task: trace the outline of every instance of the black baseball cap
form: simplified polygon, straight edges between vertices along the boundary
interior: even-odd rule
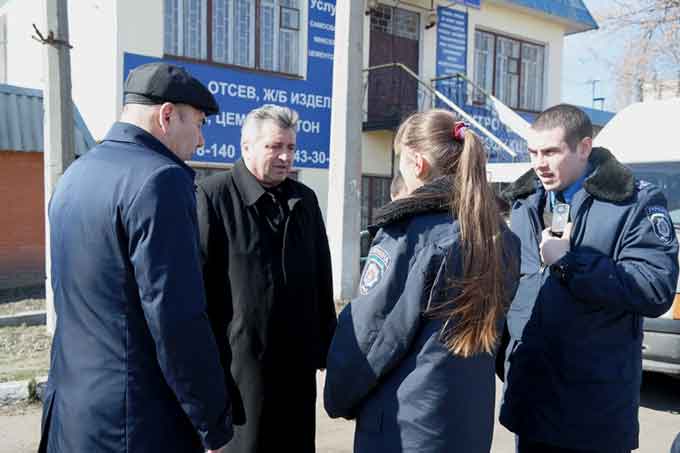
[[[125,83],[124,94],[124,104],[136,104],[155,105],[169,102],[189,105],[209,115],[218,113],[219,107],[212,93],[199,81],[188,73],[184,68],[167,63],[158,62],[141,65],[130,71]]]

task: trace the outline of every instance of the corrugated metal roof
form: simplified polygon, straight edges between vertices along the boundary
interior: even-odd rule
[[[603,127],[608,123],[610,119],[614,117],[615,113],[607,111],[595,109],[583,106],[576,106],[587,114],[590,119],[592,124],[595,126]],[[537,113],[521,111],[517,113],[530,123],[533,123],[536,118]]]
[[[506,0],[507,2],[552,16],[565,20],[573,26],[568,31],[569,34],[593,30],[598,28],[597,22],[595,21],[590,12],[582,0]]]
[[[42,91],[8,85],[0,84],[0,150],[9,151],[42,152],[44,148],[43,133],[43,116],[44,116]],[[76,155],[81,155],[94,146],[95,141],[86,126],[78,110],[74,104],[75,139]]]
[[[616,114],[613,112],[602,110],[581,106],[578,106],[589,116],[593,125],[598,126],[604,127]]]

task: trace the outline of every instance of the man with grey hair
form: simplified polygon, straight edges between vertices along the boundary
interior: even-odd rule
[[[197,196],[202,258],[209,316],[219,347],[228,390],[233,403],[234,437],[226,448],[226,452],[279,452],[284,441],[286,451],[315,452],[316,370],[325,368],[326,355],[335,329],[336,319],[332,295],[332,280],[329,249],[322,216],[316,196],[312,190],[289,177],[296,149],[297,113],[287,107],[265,105],[250,112],[243,123],[241,142],[242,157],[231,170],[207,178],[199,183]]]

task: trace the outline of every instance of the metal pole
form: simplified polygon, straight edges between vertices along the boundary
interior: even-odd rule
[[[638,77],[636,80],[636,86],[635,88],[636,102],[643,102],[644,98],[644,82],[642,77]]]
[[[390,67],[399,67],[417,81],[437,99],[438,99],[461,116],[468,122],[502,149],[508,153],[514,159],[518,154],[501,141],[492,133],[461,108],[454,103],[446,96],[423,81],[412,71],[407,67],[400,63],[389,63],[371,67],[364,70],[364,72],[368,72]],[[525,120],[515,113],[513,113],[518,120],[514,127],[510,126],[513,131],[522,137],[526,139],[529,124]],[[492,95],[485,93],[494,103],[497,109],[505,105]],[[512,112],[510,108],[505,106],[506,111]],[[466,80],[469,79],[462,77]]]
[[[601,80],[594,79],[592,81],[591,79],[588,83],[592,84],[592,98],[591,96],[592,102],[592,108],[595,108],[595,104],[596,100],[595,95],[597,82],[598,84],[600,81]]]
[[[362,106],[363,27],[364,13],[364,1],[337,1],[336,18],[334,63],[333,72],[333,90],[331,118],[329,185],[327,225],[333,268],[334,298],[345,302],[351,298],[358,283],[360,254],[361,170]]]
[[[67,0],[45,0],[46,34],[44,57],[46,76],[46,81],[43,95],[44,115],[44,187],[45,209],[45,251],[47,330],[53,334],[56,326],[56,316],[51,281],[50,234],[48,212],[49,201],[59,178],[74,158],[74,118],[71,91],[71,75],[67,9]]]

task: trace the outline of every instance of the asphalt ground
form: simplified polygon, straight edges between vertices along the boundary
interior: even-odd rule
[[[641,404],[639,416],[641,428],[640,447],[636,452],[647,453],[668,453],[673,440],[680,432],[680,380],[665,376],[645,373],[641,392]],[[0,453],[33,453],[38,449],[41,408],[37,405],[18,404],[19,405],[0,407]],[[332,420],[324,413],[320,399],[317,403],[317,451],[321,453],[351,453],[354,423],[346,420]],[[492,453],[514,453],[514,436],[497,423],[495,427]],[[323,395],[323,373],[318,378],[318,394]],[[500,396],[501,383],[497,382],[497,401]]]

